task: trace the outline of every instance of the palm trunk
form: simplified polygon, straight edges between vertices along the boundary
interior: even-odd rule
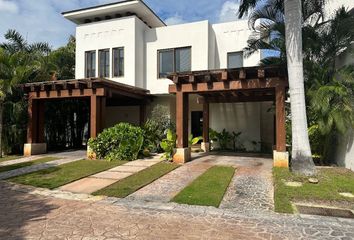
[[[293,172],[306,175],[313,175],[316,173],[315,166],[313,161],[310,147],[308,134],[304,85],[303,63],[302,44],[302,17],[301,0],[285,0],[284,3],[285,12],[286,46],[289,81],[291,107],[292,129],[292,151],[291,168]]]

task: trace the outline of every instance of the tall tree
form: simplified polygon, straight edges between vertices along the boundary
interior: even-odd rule
[[[287,63],[290,91],[292,129],[292,144],[291,165],[292,171],[305,175],[314,175],[316,172],[314,163],[312,157],[308,134],[304,83],[303,63],[302,40],[302,9],[302,0],[270,0],[271,4],[275,5],[279,9],[284,9],[285,33],[285,43]],[[260,0],[243,0],[240,5],[239,14],[241,17],[251,9],[264,2]],[[323,4],[323,1],[318,0],[316,1],[303,1],[309,4]]]
[[[302,13],[301,0],[284,0],[284,11],[286,39],[286,47],[290,97],[292,126],[292,160],[291,167],[294,172],[306,175],[312,175],[316,173],[315,166],[313,160],[309,141],[307,121],[304,81],[303,61],[302,42]]]

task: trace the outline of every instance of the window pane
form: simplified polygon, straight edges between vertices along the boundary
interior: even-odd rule
[[[232,53],[228,53],[228,68],[238,68],[243,67],[243,52],[236,52]]]
[[[124,75],[124,48],[116,48],[114,49],[113,50],[113,76],[115,77],[119,77]]]
[[[96,61],[96,55],[95,51],[91,51],[89,52],[85,52],[85,76],[86,78],[95,77],[96,71],[95,73]]]
[[[109,50],[100,50],[99,53],[99,76],[102,77],[109,77],[109,69],[110,65],[109,60]]]
[[[163,51],[159,52],[159,76],[161,77],[165,77],[170,73],[174,72],[173,62],[174,62],[173,50],[169,50],[167,51]]]
[[[189,48],[184,48],[180,49],[176,49],[176,72],[181,72],[190,71],[191,69],[191,49]]]
[[[124,74],[124,50],[125,49],[121,48],[119,50],[119,76],[123,76]]]

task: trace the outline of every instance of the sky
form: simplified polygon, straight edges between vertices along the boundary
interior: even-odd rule
[[[54,48],[60,47],[66,43],[70,35],[75,33],[75,25],[62,17],[61,12],[113,2],[118,2],[118,0],[0,0],[0,42],[4,42],[4,34],[9,29],[14,29],[18,31],[30,42],[37,42],[42,41],[47,42]],[[204,20],[208,20],[213,23],[232,21],[237,19],[236,14],[239,4],[238,0],[145,0],[144,2],[154,10],[160,18],[164,20],[169,25]]]

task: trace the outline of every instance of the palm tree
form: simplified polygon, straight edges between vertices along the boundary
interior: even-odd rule
[[[302,13],[303,9],[301,0],[283,0],[271,0],[270,2],[279,9],[284,9],[285,35],[285,42],[288,73],[290,92],[292,128],[292,161],[291,167],[293,172],[305,175],[314,175],[316,172],[314,163],[312,157],[307,128],[307,121],[305,97],[303,65],[302,38]],[[240,5],[239,16],[242,17],[249,9],[254,8],[263,1],[259,0],[243,0]],[[320,0],[315,1],[303,1],[309,4],[314,4],[322,6],[324,2]]]
[[[21,34],[14,30],[9,30],[5,35],[6,42],[1,44],[0,45],[0,157],[2,156],[3,148],[3,116],[4,104],[8,96],[12,95],[14,88],[21,83],[35,81],[40,81],[49,79],[49,75],[48,71],[53,68],[53,67],[44,56],[48,56],[50,52],[50,46],[46,43],[36,43],[30,44],[25,40]]]
[[[286,46],[289,86],[291,108],[292,130],[292,163],[291,167],[294,172],[306,175],[314,175],[316,172],[313,160],[309,141],[307,120],[305,96],[303,64],[302,43],[302,13],[301,0],[284,0],[284,11],[286,35]]]

